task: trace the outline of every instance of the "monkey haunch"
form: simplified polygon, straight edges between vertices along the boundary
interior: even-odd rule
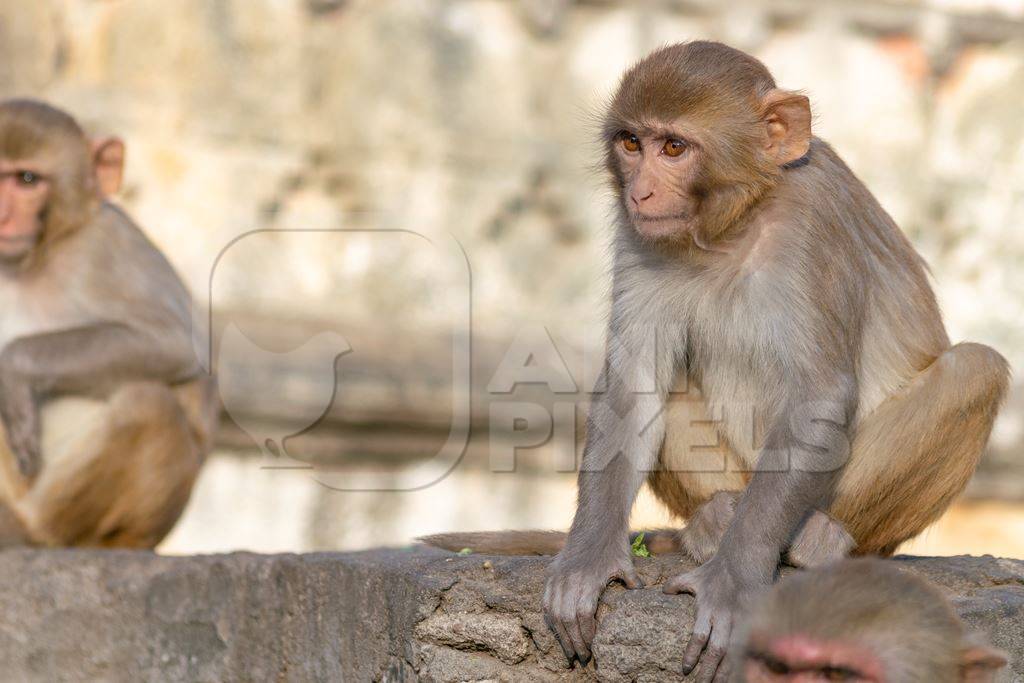
[[[744,618],[740,635],[729,656],[735,683],[811,683],[829,681],[892,683],[980,683],[995,680],[995,674],[1007,664],[1005,656],[970,636],[942,594],[924,580],[878,559],[860,558],[791,576],[778,583]]]
[[[649,474],[653,490],[673,511],[690,520],[677,542],[704,565],[667,582],[667,592],[694,592],[697,602],[695,629],[684,654],[684,669],[692,669],[703,652],[702,681],[716,676],[738,610],[773,580],[783,552],[797,565],[815,564],[850,552],[887,554],[938,517],[965,485],[976,465],[1008,383],[1005,359],[988,347],[970,343],[950,346],[921,258],[879,204],[826,143],[812,136],[808,98],[778,88],[766,68],[750,56],[718,43],[694,42],[660,49],[627,71],[605,117],[606,162],[618,197],[611,310],[603,385],[590,410],[575,520],[551,570],[544,598],[545,613],[569,659],[589,660],[598,597],[610,579],[639,586],[628,547],[628,518],[637,490]],[[452,539],[479,550],[497,549],[492,536],[480,544],[458,535],[431,541],[445,548]]]
[[[75,122],[64,113],[37,101],[0,101],[0,419],[0,493],[8,507],[3,520],[3,541],[50,545],[155,546],[171,528],[184,507],[210,441],[217,410],[212,378],[202,372],[193,351],[190,295],[169,264],[125,214],[101,198],[120,184],[124,147],[118,139],[108,139],[91,145]]]

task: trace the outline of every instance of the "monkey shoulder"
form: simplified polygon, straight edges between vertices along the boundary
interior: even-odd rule
[[[77,289],[91,294],[83,303],[96,309],[91,312],[97,319],[115,319],[131,325],[155,326],[166,329],[188,327],[191,316],[191,297],[186,287],[168,260],[124,210],[105,201],[98,209],[93,219],[78,232],[67,239],[76,241],[61,251],[67,262],[54,263],[66,274],[65,279]]]
[[[102,233],[99,240],[93,240],[92,244],[105,244],[106,248],[102,250],[107,254],[104,264],[111,267],[100,272],[126,278],[137,284],[148,282],[159,288],[161,297],[167,295],[172,289],[175,295],[188,295],[185,285],[161,250],[154,244],[134,220],[121,208],[105,202],[100,208],[99,215],[94,224],[96,230]]]

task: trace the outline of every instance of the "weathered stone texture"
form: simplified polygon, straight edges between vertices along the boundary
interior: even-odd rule
[[[5,680],[89,681],[421,681],[501,680],[506,681],[678,681],[684,638],[692,622],[692,598],[661,594],[659,584],[682,567],[676,555],[636,560],[648,588],[632,592],[614,586],[605,593],[600,609],[601,622],[594,648],[596,666],[569,671],[538,610],[543,583],[544,558],[457,557],[441,551],[421,548],[340,554],[165,557],[139,552],[56,551],[7,551],[0,553],[0,653]],[[901,564],[944,588],[967,623],[1012,655],[1013,664],[1004,681],[1024,680],[1024,561],[987,557],[901,558]]]

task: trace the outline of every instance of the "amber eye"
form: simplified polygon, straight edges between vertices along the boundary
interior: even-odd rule
[[[665,155],[672,157],[677,157],[683,153],[687,146],[684,141],[677,139],[670,139],[664,144],[663,151]]]
[[[634,153],[639,151],[641,147],[640,142],[636,135],[629,133],[622,133],[622,146],[627,152]]]

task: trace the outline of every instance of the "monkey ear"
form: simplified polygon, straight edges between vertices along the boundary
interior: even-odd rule
[[[807,153],[812,138],[811,127],[811,115],[809,101],[806,96],[793,92],[776,89],[768,93],[762,100],[763,110],[763,119],[767,131],[765,145],[768,156],[778,165],[783,165],[801,158]]]
[[[995,680],[996,673],[1009,663],[1004,653],[979,642],[970,642],[961,652],[960,659],[961,679],[962,683],[988,683]]]
[[[104,197],[117,193],[120,189],[122,184],[125,153],[125,145],[121,139],[114,137],[109,137],[92,141],[93,168],[99,194]]]

